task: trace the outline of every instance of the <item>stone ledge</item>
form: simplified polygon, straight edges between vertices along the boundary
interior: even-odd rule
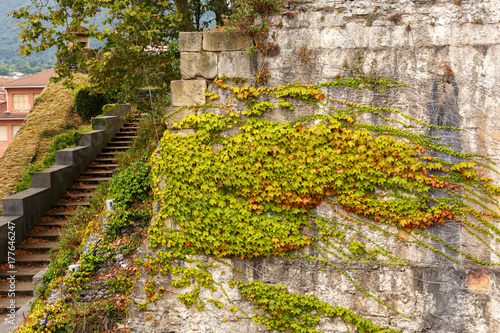
[[[229,34],[225,31],[208,31],[203,33],[203,50],[208,51],[241,51],[245,50],[253,44],[251,36],[247,34],[239,33],[235,33]]]
[[[93,131],[87,132],[80,135],[79,145],[84,147],[91,146],[97,146],[95,145],[101,146],[105,140],[105,130],[95,130]]]
[[[203,37],[202,32],[179,32],[179,50],[182,52],[200,52],[202,48],[202,39]]]
[[[58,198],[52,198],[51,188],[31,188],[24,191],[17,193],[2,200],[2,206],[3,216],[9,218],[9,216],[24,216],[24,227],[20,229],[16,227],[16,243],[18,238],[17,231],[23,230],[25,234],[30,231],[41,218],[45,212],[49,210],[52,205],[55,204]],[[6,253],[5,249],[0,249]]]
[[[12,215],[10,216],[0,216],[0,259],[2,262],[7,258],[9,242],[8,236],[8,232],[12,230],[12,226],[15,226],[14,233],[15,231],[15,244],[18,245],[25,236],[26,234],[24,219],[24,216],[20,215],[16,216]]]
[[[54,165],[47,169],[33,174],[32,179],[32,187],[37,188],[46,188],[54,186],[59,186],[65,182],[66,175],[69,175],[73,173],[73,169],[71,165]]]

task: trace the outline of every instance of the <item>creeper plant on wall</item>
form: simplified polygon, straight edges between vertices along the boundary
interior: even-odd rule
[[[361,105],[351,101],[331,98],[324,91],[326,87],[343,87],[387,91],[406,87],[391,79],[357,77],[310,85],[291,84],[269,88],[244,85],[231,86],[219,78],[214,81],[219,90],[227,91],[247,105],[247,110],[238,113],[228,104],[196,106],[201,113],[189,115],[173,126],[179,129],[195,129],[195,134],[180,136],[167,131],[152,159],[154,194],[160,206],[157,218],[149,228],[150,244],[157,252],[141,262],[153,273],[160,271],[180,275],[183,282],[174,285],[185,287],[195,283],[195,290],[179,297],[187,307],[197,304],[200,309],[205,308],[201,290],[224,290],[225,286],[215,281],[209,268],[192,259],[192,255],[205,254],[217,260],[234,256],[245,258],[278,256],[290,259],[315,261],[342,274],[362,293],[398,313],[388,302],[362,287],[351,271],[350,265],[358,260],[369,265],[405,265],[408,260],[399,257],[383,244],[362,232],[366,228],[387,238],[398,238],[397,229],[411,233],[408,242],[430,249],[457,263],[460,258],[467,258],[483,265],[498,265],[498,262],[487,262],[428,233],[427,228],[454,220],[498,257],[490,243],[500,241],[498,203],[497,196],[500,190],[489,178],[479,177],[477,166],[496,172],[488,159],[478,155],[453,151],[433,137],[413,133],[406,129],[416,124],[451,129],[424,123],[393,108]],[[254,321],[273,329],[312,333],[319,319],[305,314],[303,305],[308,304],[323,316],[330,317],[331,305],[326,305],[315,298],[291,310],[287,307],[289,294],[255,282],[246,283],[235,281],[231,284],[257,306]],[[265,113],[280,106],[292,110],[297,103],[312,105],[319,111],[284,124],[264,119]],[[350,319],[355,318],[347,308],[334,313],[361,332],[389,331],[367,321],[367,326],[358,326]],[[330,205],[337,218],[329,219],[314,215],[314,209],[321,203]],[[361,123],[355,119],[365,113],[373,114],[392,126]],[[460,157],[462,162],[452,163],[432,155],[433,151]],[[199,273],[177,264],[179,259],[197,263]],[[440,242],[457,255],[452,257],[429,240]],[[227,137],[222,132],[231,128],[239,128],[239,134]],[[262,306],[262,300],[269,299],[268,292],[279,302]],[[313,256],[303,249],[307,246],[313,246],[318,254]],[[179,228],[171,229],[169,222],[174,220]],[[224,147],[214,153],[214,144]],[[434,195],[438,190],[446,196]],[[216,114],[209,109],[219,109]]]

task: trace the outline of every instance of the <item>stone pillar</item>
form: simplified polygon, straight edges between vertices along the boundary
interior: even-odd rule
[[[205,32],[179,32],[179,47],[181,54],[181,62],[180,67],[182,80],[174,81],[171,82],[172,101],[172,107],[180,107],[200,104],[204,104],[206,100],[205,94],[208,81],[220,76],[249,78],[255,75],[257,68],[256,56],[248,55],[245,50],[249,48],[253,43],[252,39],[249,35],[240,33],[229,34],[225,31],[209,31]]]

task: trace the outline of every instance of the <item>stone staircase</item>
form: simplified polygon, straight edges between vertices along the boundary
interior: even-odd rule
[[[34,295],[33,277],[49,264],[49,251],[56,246],[62,228],[68,219],[75,214],[76,209],[80,206],[86,207],[90,206],[88,199],[94,195],[94,191],[100,182],[105,182],[111,179],[118,167],[116,159],[118,154],[130,149],[131,142],[135,139],[138,127],[139,116],[135,116],[122,126],[120,130],[102,151],[87,167],[79,176],[73,184],[59,200],[41,219],[16,248],[14,254],[15,264],[11,266],[8,262],[0,266],[0,314],[9,314],[11,301],[14,298],[16,311],[32,299]],[[9,297],[9,293],[15,288],[15,297]]]

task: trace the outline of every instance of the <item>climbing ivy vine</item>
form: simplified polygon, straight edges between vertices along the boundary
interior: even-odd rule
[[[334,307],[327,303],[319,301],[316,297],[296,294],[287,292],[285,286],[277,286],[269,285],[259,282],[250,282],[244,283],[240,281],[236,283],[241,292],[242,296],[246,298],[262,308],[264,311],[255,317],[255,322],[259,324],[264,324],[269,329],[274,329],[280,331],[305,332],[317,332],[313,329],[319,322],[321,317],[325,317],[334,318],[339,317],[343,319],[345,323],[351,323],[360,332],[397,332],[388,328],[381,328],[375,325],[369,320],[364,319],[358,316],[349,310],[341,307]]]
[[[178,266],[177,258],[193,262],[192,255],[205,254],[216,259],[234,256],[248,258],[276,256],[315,261],[344,275],[359,291],[397,312],[393,307],[361,287],[351,275],[330,259],[337,258],[348,267],[353,260],[375,265],[403,265],[407,262],[360,231],[361,226],[397,238],[397,229],[412,233],[409,242],[431,249],[458,263],[456,259],[424,240],[433,238],[458,254],[484,265],[498,265],[492,262],[485,262],[425,232],[431,226],[454,220],[493,251],[489,241],[500,242],[500,231],[496,226],[499,188],[488,178],[478,176],[478,166],[494,170],[490,161],[478,155],[453,151],[433,137],[412,132],[406,129],[416,124],[439,127],[424,123],[393,108],[365,106],[350,101],[330,98],[324,91],[326,87],[345,87],[385,91],[405,86],[391,79],[350,78],[313,85],[291,84],[272,88],[241,85],[231,86],[221,79],[214,80],[216,87],[233,95],[224,103],[192,106],[198,111],[173,124],[176,129],[194,129],[194,134],[183,136],[166,131],[152,160],[154,198],[159,202],[159,213],[149,228],[150,246],[157,248],[156,254],[142,261],[153,274],[160,271],[182,276],[173,286],[186,287],[195,284],[195,289],[178,297],[186,305],[204,309],[204,302],[200,294],[200,286],[213,291],[224,286],[215,282],[208,268],[198,261],[198,268]],[[320,316],[341,318],[361,332],[378,332],[387,331],[345,309],[326,304],[313,297],[287,293],[283,287],[265,285],[259,282],[233,281],[243,296],[257,305],[257,315],[252,319],[278,331],[313,332]],[[280,123],[266,119],[266,113],[278,107],[294,110],[296,102],[316,106],[319,111],[291,122]],[[356,120],[357,116],[364,113],[376,115],[395,126],[365,124]],[[339,218],[333,220],[314,215],[314,209],[322,203],[329,205]],[[229,103],[232,97],[245,103],[247,110],[238,113]],[[456,156],[461,161],[452,163],[435,156],[435,152]],[[304,246],[313,246],[319,254],[315,256],[305,253]],[[218,99],[216,92],[206,92],[211,102]],[[236,129],[236,135],[225,135],[227,129]],[[387,230],[384,225],[395,226],[396,233]]]

